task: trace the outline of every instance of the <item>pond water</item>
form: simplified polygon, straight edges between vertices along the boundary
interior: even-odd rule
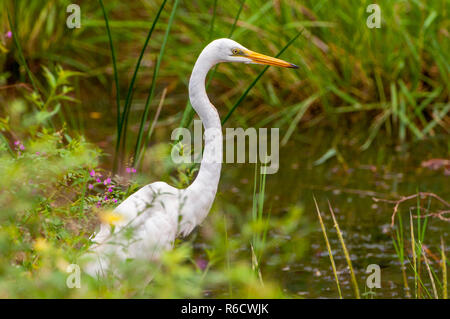
[[[392,240],[390,223],[394,204],[373,201],[373,197],[391,199],[414,194],[418,191],[435,193],[445,199],[450,197],[449,177],[444,174],[444,168],[432,170],[420,166],[423,161],[447,154],[447,142],[445,136],[430,140],[404,144],[400,147],[385,141],[392,141],[392,137],[380,136],[367,151],[360,151],[355,137],[363,141],[367,136],[366,126],[362,125],[345,134],[328,127],[313,128],[299,132],[298,137],[280,150],[280,168],[277,174],[267,176],[265,207],[270,207],[270,214],[275,217],[286,212],[294,204],[304,209],[303,219],[307,229],[294,245],[304,249],[303,256],[293,263],[281,264],[273,258],[262,259],[263,270],[280,281],[287,292],[308,298],[337,298],[338,294],[328,254],[312,196],[317,198],[326,226],[338,271],[343,297],[354,297],[346,262],[329,212],[327,200],[331,203],[344,236],[362,293],[369,290],[365,286],[367,276],[366,269],[369,264],[378,264],[381,269],[381,288],[372,290],[377,298],[404,298],[407,294],[404,288],[400,263],[395,252]],[[237,206],[251,207],[254,169],[251,165],[230,166],[224,165],[220,189],[223,199],[234,202]],[[444,238],[448,255],[448,238],[449,224],[436,218],[430,218],[424,243],[436,256],[440,256],[440,236]],[[413,199],[400,205],[400,211],[404,218],[407,256],[412,259],[409,238],[409,211],[417,206],[417,201]],[[337,146],[339,156],[334,156],[319,165],[318,161],[329,150],[336,135],[346,136],[348,142]],[[407,263],[409,287],[413,287],[414,279],[412,270]],[[440,266],[433,258],[428,258],[436,270]],[[279,245],[288,244],[291,238],[284,238]],[[430,202],[430,209],[437,207],[434,200]],[[429,201],[423,199],[422,204],[427,207]],[[269,232],[268,236],[275,235]]]
[[[288,143],[280,149],[280,167],[278,173],[267,176],[265,205],[273,218],[284,215],[291,207],[301,207],[303,214],[298,236],[279,239],[279,254],[286,254],[293,246],[302,250],[292,262],[283,262],[276,253],[271,256],[264,256],[261,261],[262,277],[266,276],[278,281],[289,295],[310,298],[337,298],[338,294],[328,254],[314,205],[313,196],[317,199],[326,225],[338,272],[343,296],[354,297],[346,262],[327,207],[329,200],[335,212],[352,260],[361,293],[366,291],[367,265],[376,264],[381,267],[381,288],[373,290],[376,298],[403,298],[407,296],[403,283],[401,267],[393,246],[390,225],[394,204],[373,201],[372,197],[391,199],[414,194],[418,191],[432,192],[447,200],[450,196],[449,177],[444,174],[444,169],[432,170],[421,166],[421,162],[435,158],[441,158],[448,153],[448,137],[439,135],[427,140],[400,144],[395,137],[379,134],[367,151],[362,151],[360,147],[368,137],[367,123],[360,123],[346,130],[347,124],[337,122],[332,124],[322,124],[306,129],[300,127]],[[240,214],[251,213],[255,164],[224,164],[216,205],[226,206],[227,202],[242,209]],[[101,119],[88,119],[85,127],[88,138],[98,144],[109,154],[113,154],[114,132],[114,118],[103,113]],[[436,218],[430,218],[424,244],[439,257],[440,237],[445,239],[447,255],[449,250],[449,224]],[[169,142],[170,136],[169,124],[157,127],[154,139]],[[416,200],[402,203],[400,211],[403,215],[405,224],[409,224],[409,211],[416,206]],[[110,108],[110,101],[99,99],[93,105],[85,104],[88,109]],[[202,256],[205,247],[201,233],[195,240],[196,253]],[[249,246],[247,242],[238,253],[245,258],[250,258]],[[409,287],[413,287],[413,273],[407,264]],[[111,168],[111,158],[107,157],[102,165],[107,169]],[[411,258],[410,244],[408,239],[405,243],[407,257]],[[238,237],[240,232],[239,225],[234,225],[233,233]],[[437,261],[430,257],[433,268],[439,269]],[[215,297],[214,291],[207,291],[204,297]],[[409,239],[409,227],[405,225],[405,238]],[[153,173],[150,182],[161,178]],[[270,230],[267,236],[277,236],[276,232]],[[336,154],[325,160],[324,154]],[[433,199],[430,208],[438,207]],[[333,145],[336,152],[329,152]],[[426,271],[422,274],[428,278]],[[429,279],[425,285],[429,287]]]

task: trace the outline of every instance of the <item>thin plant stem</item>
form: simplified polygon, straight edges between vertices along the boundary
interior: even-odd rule
[[[156,81],[165,49],[173,22],[175,17],[175,14],[180,0],[175,0],[169,19],[163,41],[155,68],[155,70],[147,101],[145,106],[143,115],[142,116],[134,153],[135,155],[134,159],[139,158],[144,137],[145,125],[146,120],[148,116],[149,110],[150,105],[153,98],[156,86]],[[147,133],[146,139],[148,139],[148,135]],[[136,161],[134,161],[134,165],[136,165]]]
[[[128,123],[128,118],[131,106],[133,91],[134,86],[141,63],[150,39],[164,7],[167,1],[168,0],[164,0],[162,4],[161,4],[150,28],[143,46],[135,66],[134,72],[129,85],[125,101],[123,112],[121,119],[118,123],[118,139],[116,142],[116,147],[115,149],[116,153],[114,161],[114,170],[118,169],[117,168],[118,155],[122,134],[122,129],[125,124],[125,131],[127,125],[124,123]]]
[[[254,248],[252,244],[250,244],[252,256],[252,266],[253,270],[257,273],[260,283],[264,288],[264,283],[263,281],[260,266],[259,268],[258,258],[255,253]]]
[[[188,101],[186,105],[185,109],[183,113],[182,119],[180,123],[180,127],[185,128],[189,127],[191,125],[195,112],[192,107],[190,103],[190,101]],[[240,7],[232,25],[231,29],[228,35],[228,38],[232,38],[233,33],[234,33],[237,22],[238,21],[244,5],[245,1],[246,0],[242,0]],[[207,85],[206,83],[206,88],[208,88],[216,72],[219,65],[216,65],[211,72],[211,73],[208,78]],[[212,19],[211,23],[215,22]]]
[[[210,28],[209,32],[208,41],[211,41],[214,31],[214,24],[216,16],[217,2],[217,0],[214,0],[213,11],[212,20],[211,18]]]
[[[441,237],[441,261],[443,288],[443,299],[448,299],[448,295],[447,270],[446,258],[444,241],[442,235]]]
[[[8,20],[12,34],[13,39],[15,46],[17,49],[19,55],[19,59],[20,59],[23,66],[24,67],[29,78],[35,91],[38,92],[40,87],[41,89],[40,85],[38,89],[38,86],[39,82],[35,79],[28,65],[24,56],[22,48],[18,38],[18,34],[17,33],[15,24],[12,21],[8,6],[6,6]]]
[[[167,92],[167,87],[163,90],[162,94],[154,119],[149,130],[148,139],[150,138],[153,132],[159,117],[162,107],[164,104],[165,99]],[[140,157],[136,159],[136,166],[138,166],[141,160],[144,153],[145,152],[141,152],[139,156]],[[145,141],[147,142],[143,145],[147,145],[148,141]]]
[[[356,298],[360,300],[360,294],[359,289],[354,271],[350,257],[349,253],[345,244],[343,236],[336,218],[333,210],[329,201],[328,202],[329,208],[333,219],[334,225],[337,231],[338,236],[343,250],[349,268],[355,294]]]
[[[398,214],[398,226],[396,229],[396,235],[393,239],[393,244],[400,263],[401,265],[401,269],[405,291],[408,298],[410,297],[409,289],[406,272],[406,268],[404,264],[405,257],[404,254],[404,241],[403,224],[401,216],[401,214]]]
[[[228,273],[230,273],[231,266],[230,265],[229,246],[228,235],[227,226],[227,222],[225,214],[224,217],[224,228],[225,236],[224,240],[225,240],[226,265]],[[228,283],[229,297],[232,298],[233,296],[232,289],[232,285],[231,281],[228,281]]]
[[[415,296],[416,300],[418,297],[418,284],[417,267],[417,263],[416,250],[415,246],[416,246],[415,242],[414,229],[411,211],[410,213],[410,230],[411,242],[411,246],[413,257],[413,262],[412,266],[414,271],[414,278]]]
[[[428,272],[429,274],[430,279],[432,286],[433,292],[435,299],[439,299],[435,283],[431,270],[428,259],[426,255],[426,253],[422,247],[422,252],[424,259],[425,264]]]
[[[326,230],[317,202],[315,196],[313,196],[314,201],[315,205],[322,231],[326,244],[331,264],[336,284],[340,299],[344,299],[343,298],[338,277],[335,263],[332,251],[328,238],[326,231]]]
[[[109,24],[109,20],[102,0],[99,0],[100,5],[103,13],[105,22],[105,26],[107,31],[111,53],[113,68],[114,74],[114,78],[116,89],[116,96],[117,128],[119,128],[120,124],[120,117],[121,113],[120,102],[120,95],[119,82],[116,55],[113,42],[110,28]],[[120,132],[121,131],[117,130],[117,139],[119,139],[119,136]]]
[[[237,15],[236,15],[230,31],[228,35],[228,38],[232,38],[232,36],[234,32],[236,24],[239,18],[243,8],[245,1],[246,0],[243,0],[238,11]],[[208,88],[218,69],[219,65],[216,65],[211,72],[208,79],[206,86],[206,88]],[[211,28],[213,28],[214,22],[212,19]]]

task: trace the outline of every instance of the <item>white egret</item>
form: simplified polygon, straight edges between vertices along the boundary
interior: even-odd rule
[[[205,80],[208,72],[212,67],[221,62],[234,62],[264,64],[290,68],[297,68],[297,66],[288,62],[251,51],[234,41],[224,38],[214,40],[203,49],[194,66],[189,83],[189,97],[192,106],[202,121],[205,131],[205,145],[199,171],[193,183],[185,189],[178,189],[163,182],[155,182],[145,186],[133,194],[120,204],[114,211],[117,216],[117,221],[113,229],[107,222],[102,224],[100,230],[93,238],[94,244],[91,250],[96,259],[90,262],[84,270],[91,275],[104,275],[104,271],[109,268],[108,255],[113,254],[122,260],[135,259],[154,260],[162,250],[171,248],[177,236],[186,236],[205,219],[213,203],[217,190],[221,171],[222,151],[223,140],[219,115],[216,109],[209,100],[205,88]],[[132,235],[130,240],[130,232],[122,231],[126,228],[132,229]]]

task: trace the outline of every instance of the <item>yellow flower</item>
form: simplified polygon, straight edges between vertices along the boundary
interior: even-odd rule
[[[112,211],[103,211],[105,212],[100,212],[99,217],[102,223],[108,224],[111,225],[115,225],[122,221],[124,217],[119,214]]]
[[[69,264],[66,260],[62,258],[58,258],[57,262],[56,263],[57,268],[61,271],[66,271],[68,266],[69,266]]]
[[[34,249],[39,252],[42,252],[47,250],[51,247],[50,246],[46,240],[46,239],[41,237],[37,239],[36,240],[33,245]]]

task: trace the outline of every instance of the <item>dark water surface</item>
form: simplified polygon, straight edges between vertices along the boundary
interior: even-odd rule
[[[377,298],[401,298],[406,297],[400,265],[392,241],[391,217],[394,205],[382,202],[375,202],[372,198],[397,198],[421,192],[433,192],[448,201],[450,197],[449,176],[445,176],[443,168],[432,170],[421,166],[421,162],[434,158],[440,158],[448,152],[446,136],[397,146],[392,137],[381,135],[367,151],[361,151],[359,147],[367,136],[367,129],[363,126],[342,134],[349,141],[337,145],[339,155],[332,157],[321,164],[316,163],[330,148],[337,132],[327,128],[313,128],[300,132],[299,136],[280,150],[280,168],[278,173],[267,177],[265,207],[269,207],[271,216],[275,217],[296,204],[304,210],[302,217],[308,230],[303,237],[296,238],[295,246],[304,248],[303,256],[292,263],[281,264],[272,256],[263,259],[263,272],[280,280],[287,292],[309,298],[337,298],[338,294],[328,254],[321,230],[312,196],[317,198],[327,229],[344,297],[354,297],[346,261],[329,212],[327,200],[332,204],[349,251],[362,294],[369,290],[366,286],[366,269],[369,264],[378,264],[381,269],[381,288],[372,290]],[[253,185],[253,166],[243,165],[230,168],[225,165],[220,189],[224,198],[230,201],[237,201],[243,207],[251,207],[251,197]],[[440,258],[440,236],[445,240],[447,255],[449,250],[449,223],[430,217],[424,243],[430,251]],[[411,259],[409,219],[409,210],[416,214],[417,200],[413,199],[400,205],[399,211],[404,216],[406,257]],[[443,209],[436,201],[421,200],[422,205],[432,210]],[[414,285],[413,273],[407,261],[408,284],[411,289]],[[428,274],[422,264],[424,282],[432,294]],[[433,268],[440,272],[439,263],[428,255]],[[281,246],[290,242],[290,237],[280,241],[280,253],[286,253]]]

